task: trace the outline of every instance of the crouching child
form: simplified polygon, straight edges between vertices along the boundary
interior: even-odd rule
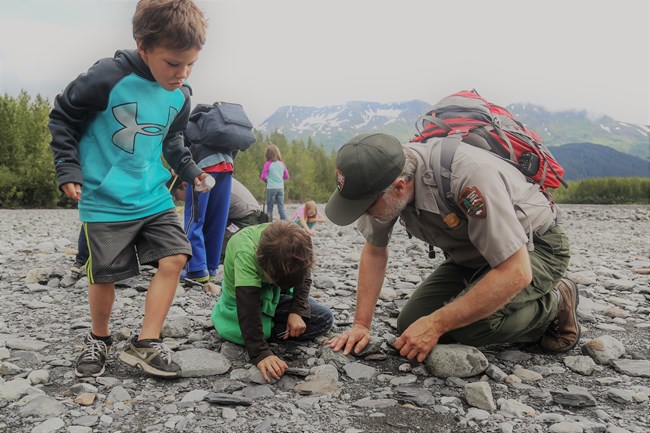
[[[265,380],[270,381],[270,375],[279,380],[287,368],[287,364],[271,351],[267,341],[281,341],[290,339],[307,340],[327,333],[333,324],[333,316],[329,309],[319,304],[309,296],[311,281],[310,277],[314,262],[311,236],[299,226],[289,221],[277,221],[244,228],[235,234],[227,245],[224,263],[224,277],[222,285],[222,294],[212,312],[211,319],[217,331],[224,339],[245,346],[251,360],[260,370]]]

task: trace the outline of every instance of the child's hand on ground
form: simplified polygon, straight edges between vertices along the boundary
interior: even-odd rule
[[[300,315],[295,313],[290,313],[288,316],[286,332],[283,338],[286,340],[290,337],[296,337],[302,335],[306,329],[306,325],[304,321]]]
[[[62,192],[69,198],[74,200],[78,202],[81,198],[81,185],[77,183],[66,183],[61,186]]]
[[[274,355],[270,355],[262,360],[257,364],[257,368],[261,371],[262,375],[267,382],[271,382],[268,373],[270,373],[275,379],[279,380],[284,373],[288,367],[286,363],[278,357]]]

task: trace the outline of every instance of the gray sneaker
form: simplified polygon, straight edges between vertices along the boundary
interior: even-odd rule
[[[81,377],[97,377],[103,374],[105,370],[105,366],[112,340],[109,340],[108,344],[101,340],[94,338],[89,332],[84,339],[84,349],[78,358],[75,369],[76,376]]]
[[[172,361],[171,352],[167,346],[163,344],[161,339],[145,339],[138,342],[138,336],[134,335],[128,340],[124,351],[120,353],[119,359],[132,366],[136,366],[151,375],[162,377],[179,377],[181,372],[179,365]]]

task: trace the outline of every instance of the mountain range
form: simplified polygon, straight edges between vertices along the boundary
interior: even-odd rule
[[[564,180],[579,180],[598,177],[650,177],[650,161],[618,151],[610,147],[592,143],[569,143],[561,146],[550,148],[554,157],[565,170]]]
[[[256,128],[265,135],[276,131],[281,132],[290,140],[295,139],[307,141],[309,137],[329,150],[337,149],[355,135],[363,132],[380,131],[393,135],[404,141],[408,140],[416,134],[415,123],[418,117],[431,109],[433,105],[419,100],[394,103],[381,103],[362,101],[349,102],[343,105],[321,107],[287,106],[280,108]],[[570,143],[588,143],[599,144],[644,159],[650,158],[650,125],[639,125],[618,121],[608,116],[592,117],[585,111],[565,111],[551,112],[540,106],[532,104],[511,104],[505,107],[529,128],[537,132],[547,146],[552,147]]]

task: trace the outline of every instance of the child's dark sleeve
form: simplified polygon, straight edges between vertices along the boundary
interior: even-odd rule
[[[308,300],[309,294],[310,289],[312,281],[310,278],[307,278],[304,283],[297,287],[294,287],[292,304],[290,308],[290,313],[294,313],[300,315],[301,317],[309,319],[311,315],[310,305]]]
[[[123,77],[124,73],[112,59],[102,59],[94,64],[87,72],[80,75],[67,86],[54,100],[54,107],[50,113],[50,120],[48,125],[52,136],[50,147],[53,153],[58,186],[68,183],[75,183],[82,184],[82,176],[79,157],[79,142],[84,132],[85,124],[94,117],[96,113],[106,109],[111,90],[117,81]]]
[[[252,363],[256,365],[265,358],[273,354],[265,340],[261,317],[261,308],[260,287],[241,286],[235,288],[236,298],[236,303],[238,319],[245,346]]]
[[[189,148],[184,145],[183,132],[187,127],[190,111],[190,88],[184,85],[181,89],[185,96],[185,103],[181,111],[175,118],[163,143],[163,155],[165,159],[170,166],[179,175],[182,180],[194,185],[194,179],[203,172],[196,164],[192,158]]]

